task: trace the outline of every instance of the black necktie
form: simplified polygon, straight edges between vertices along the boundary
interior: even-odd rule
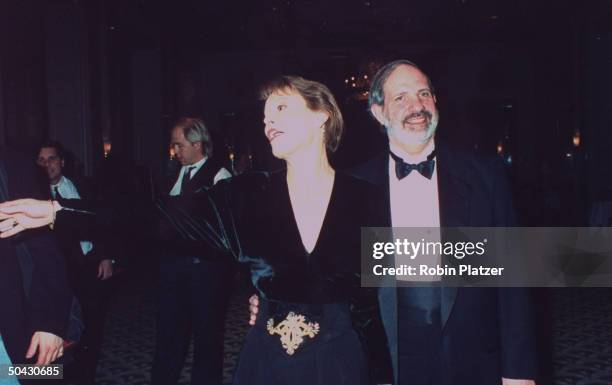
[[[180,195],[184,194],[190,191],[189,188],[190,181],[191,177],[191,171],[196,168],[192,166],[193,167],[190,167],[186,168],[182,178],[181,185],[181,190]]]
[[[59,191],[59,187],[57,186],[55,186],[54,189],[54,198],[57,200],[61,200],[63,198],[60,193]]]
[[[428,179],[431,179],[434,171],[435,165],[435,161],[436,151],[434,150],[429,156],[428,154],[427,160],[421,162],[417,164],[412,164],[404,162],[401,158],[394,154],[395,153],[390,152],[391,157],[395,160],[395,169],[397,178],[400,180],[407,176],[414,170],[418,171],[422,175]]]

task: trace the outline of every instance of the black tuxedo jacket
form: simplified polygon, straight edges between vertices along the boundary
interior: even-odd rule
[[[520,379],[536,379],[535,319],[531,293],[527,288],[459,288],[443,287],[441,307],[442,341],[439,354],[441,361],[436,367],[443,372],[444,384],[488,385],[501,382],[501,377]],[[515,225],[515,216],[503,166],[498,160],[454,151],[442,144],[436,143],[440,217],[441,227],[490,227]],[[381,314],[386,330],[396,377],[398,361],[397,350],[397,290],[409,290],[409,288],[381,288],[379,292]],[[389,156],[386,152],[353,170],[356,175],[389,190]],[[388,219],[389,227],[391,223],[389,194],[385,194]],[[419,347],[402,347],[402,352],[406,349],[419,349]],[[423,367],[415,367],[414,371],[427,370]],[[410,383],[408,379],[400,379],[400,383]]]
[[[48,229],[28,231],[12,238],[0,240],[0,302],[2,306],[0,313],[0,333],[13,363],[26,363],[25,355],[33,332],[38,331],[49,332],[63,337],[68,325],[72,295],[68,289],[63,260],[54,238]],[[4,148],[0,148],[0,162],[6,171],[9,199],[41,197],[35,175],[35,168],[30,159]],[[32,257],[31,266],[22,272],[16,249],[19,244],[25,244]],[[28,283],[28,297],[25,293],[24,281]]]

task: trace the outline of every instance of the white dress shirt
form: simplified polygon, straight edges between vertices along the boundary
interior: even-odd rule
[[[389,155],[389,183],[391,214],[392,225],[394,229],[394,239],[404,239],[408,234],[417,239],[409,239],[409,241],[419,242],[423,239],[428,242],[437,242],[441,239],[439,230],[440,222],[438,184],[437,172],[438,166],[436,162],[431,179],[428,179],[415,170],[402,179],[398,179],[395,170],[395,160]],[[416,164],[426,160],[428,155],[434,151],[435,147],[433,139],[421,154],[415,156],[411,156],[400,149],[390,144],[390,151],[402,159],[407,163]],[[429,258],[418,258],[411,260],[405,255],[396,255],[396,266],[427,264],[431,266],[437,265],[440,261],[439,256],[429,256]],[[413,277],[406,277],[398,276],[397,280],[431,280],[431,278]],[[419,230],[401,230],[408,227],[415,228],[423,228],[422,234]],[[436,228],[433,232],[424,228]]]
[[[77,189],[71,180],[66,177],[62,175],[58,183],[50,186],[52,198],[56,198],[56,194],[55,190],[57,186],[57,188],[59,193],[63,198],[68,199],[81,199]],[[93,244],[88,241],[80,241],[81,250],[85,256],[93,249]]]
[[[178,176],[177,180],[174,185],[169,194],[169,195],[174,196],[180,195],[183,176],[187,170],[187,169],[192,167],[189,178],[191,179],[201,168],[206,162],[208,158],[204,157],[203,159],[191,165],[182,166]],[[219,181],[225,179],[230,178],[232,175],[228,170],[222,167],[215,175],[213,179],[213,185]]]
[[[395,170],[395,161],[389,155],[389,166],[390,198],[392,222],[393,227],[440,227],[437,168],[437,162],[434,168],[432,178],[428,179],[415,170],[401,180],[398,180]],[[428,155],[432,153],[435,148],[435,144],[432,140],[425,150],[417,156],[411,156],[391,144],[390,149],[395,155],[401,158],[407,163],[417,164],[426,160]]]

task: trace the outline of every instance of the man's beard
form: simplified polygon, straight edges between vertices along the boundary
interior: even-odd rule
[[[386,127],[388,135],[392,136],[403,145],[421,145],[427,143],[434,135],[438,124],[439,118],[438,114],[434,114],[427,110],[423,110],[409,115],[402,120],[402,126],[398,128],[395,128],[387,122]],[[409,124],[409,119],[418,118],[423,116],[426,120],[427,124],[424,130],[415,131],[405,129],[404,126]]]

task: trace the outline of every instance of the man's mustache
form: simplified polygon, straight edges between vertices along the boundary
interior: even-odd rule
[[[433,115],[430,111],[423,109],[423,110],[411,114],[405,117],[402,122],[404,124],[408,124],[410,119],[425,117],[428,121],[432,121]]]

